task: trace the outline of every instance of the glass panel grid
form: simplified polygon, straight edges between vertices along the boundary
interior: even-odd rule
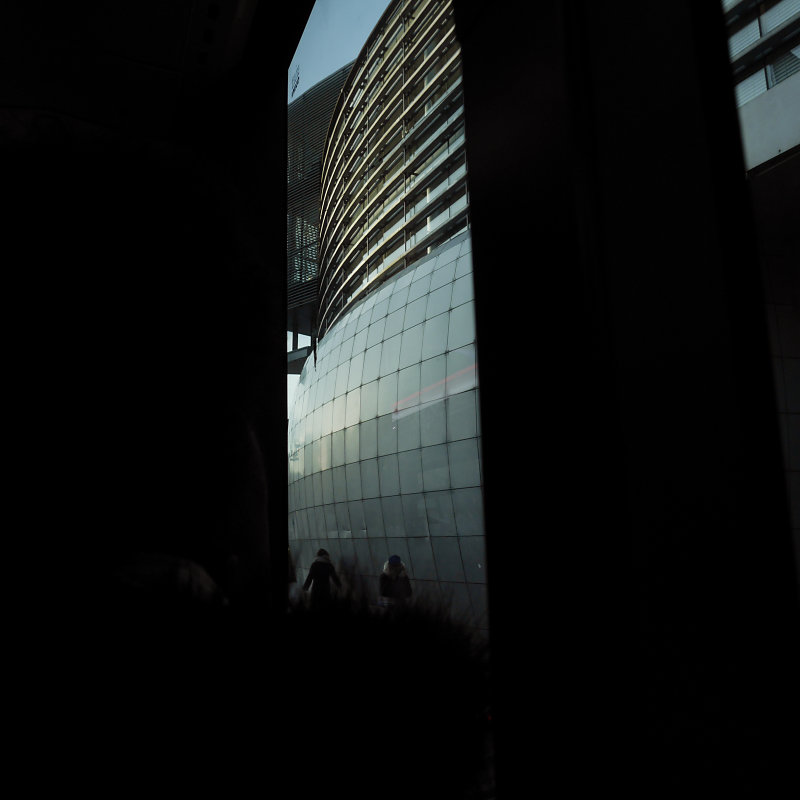
[[[383,298],[374,297],[366,314],[367,301],[345,314],[318,344],[317,370],[309,363],[301,376],[289,428],[294,457],[290,464],[290,537],[297,542],[348,542],[348,558],[359,558],[363,575],[374,574],[391,552],[399,551],[416,583],[426,591],[450,593],[485,615],[485,578],[474,316],[469,236],[448,245],[446,261],[438,250],[381,287]],[[370,320],[353,336],[361,318]],[[402,278],[405,289],[396,290]],[[298,563],[299,571],[311,565]]]

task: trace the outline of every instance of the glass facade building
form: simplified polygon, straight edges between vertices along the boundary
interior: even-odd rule
[[[287,306],[290,331],[311,335],[314,310],[317,302],[320,186],[322,162],[326,134],[339,93],[352,67],[352,62],[316,84],[288,105],[287,117]]]
[[[721,0],[728,34],[728,49],[733,69],[737,105],[741,106],[778,85],[800,71],[800,0],[775,0],[757,3],[750,0]]]
[[[323,160],[321,190],[319,334],[315,357],[308,359],[299,380],[289,420],[289,542],[302,581],[319,547],[324,547],[338,563],[364,579],[363,587],[375,594],[381,569],[389,555],[397,552],[406,564],[416,597],[442,598],[479,628],[486,628],[486,573],[481,472],[478,375],[464,139],[460,54],[450,2],[399,0],[389,5],[353,66],[334,111]]]
[[[439,0],[397,0],[387,8],[352,69],[334,111],[326,145],[321,184],[319,335],[323,334],[352,302],[372,291],[373,286],[431,252],[433,248],[467,226],[467,196],[460,47],[456,38],[452,3]]]

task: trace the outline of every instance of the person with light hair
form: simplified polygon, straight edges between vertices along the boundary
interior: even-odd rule
[[[385,564],[379,579],[379,604],[383,607],[393,607],[402,606],[410,598],[412,591],[409,578],[403,563],[399,555],[391,555]]]

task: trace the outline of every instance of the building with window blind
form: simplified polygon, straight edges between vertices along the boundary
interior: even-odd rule
[[[800,570],[800,383],[800,239],[798,235],[797,210],[800,205],[800,0],[759,3],[748,0],[722,0],[737,105],[743,157],[757,231],[757,242],[765,299],[776,399],[797,565]]]
[[[299,381],[289,422],[289,539],[299,572],[304,576],[319,546],[364,579],[364,586],[374,594],[381,569],[390,554],[398,553],[406,564],[416,596],[442,597],[479,627],[486,626],[486,585],[474,307],[466,173],[461,62],[451,2],[438,0],[397,0],[388,6],[352,67],[333,111],[321,169],[318,328],[315,359],[308,358]]]
[[[800,144],[800,0],[780,0],[776,2],[755,2],[751,0],[722,0],[736,98],[739,114],[746,168],[750,170]]]
[[[297,334],[312,335],[318,292],[319,207],[322,160],[325,139],[338,96],[352,66],[352,61],[313,86],[288,105],[287,113],[287,321],[294,338],[293,354],[297,354]],[[289,371],[297,373],[302,366],[302,358],[289,358]]]

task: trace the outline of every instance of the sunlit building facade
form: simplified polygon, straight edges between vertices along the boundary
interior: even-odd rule
[[[416,597],[439,597],[478,627],[486,627],[486,575],[480,446],[480,423],[460,55],[451,3],[438,0],[396,0],[385,11],[352,67],[333,112],[322,165],[320,204],[318,338],[315,357],[308,359],[300,377],[289,421],[289,541],[301,581],[319,547],[325,547],[339,564],[350,569],[368,591],[376,592],[379,573],[389,555],[397,552],[406,564]]]

